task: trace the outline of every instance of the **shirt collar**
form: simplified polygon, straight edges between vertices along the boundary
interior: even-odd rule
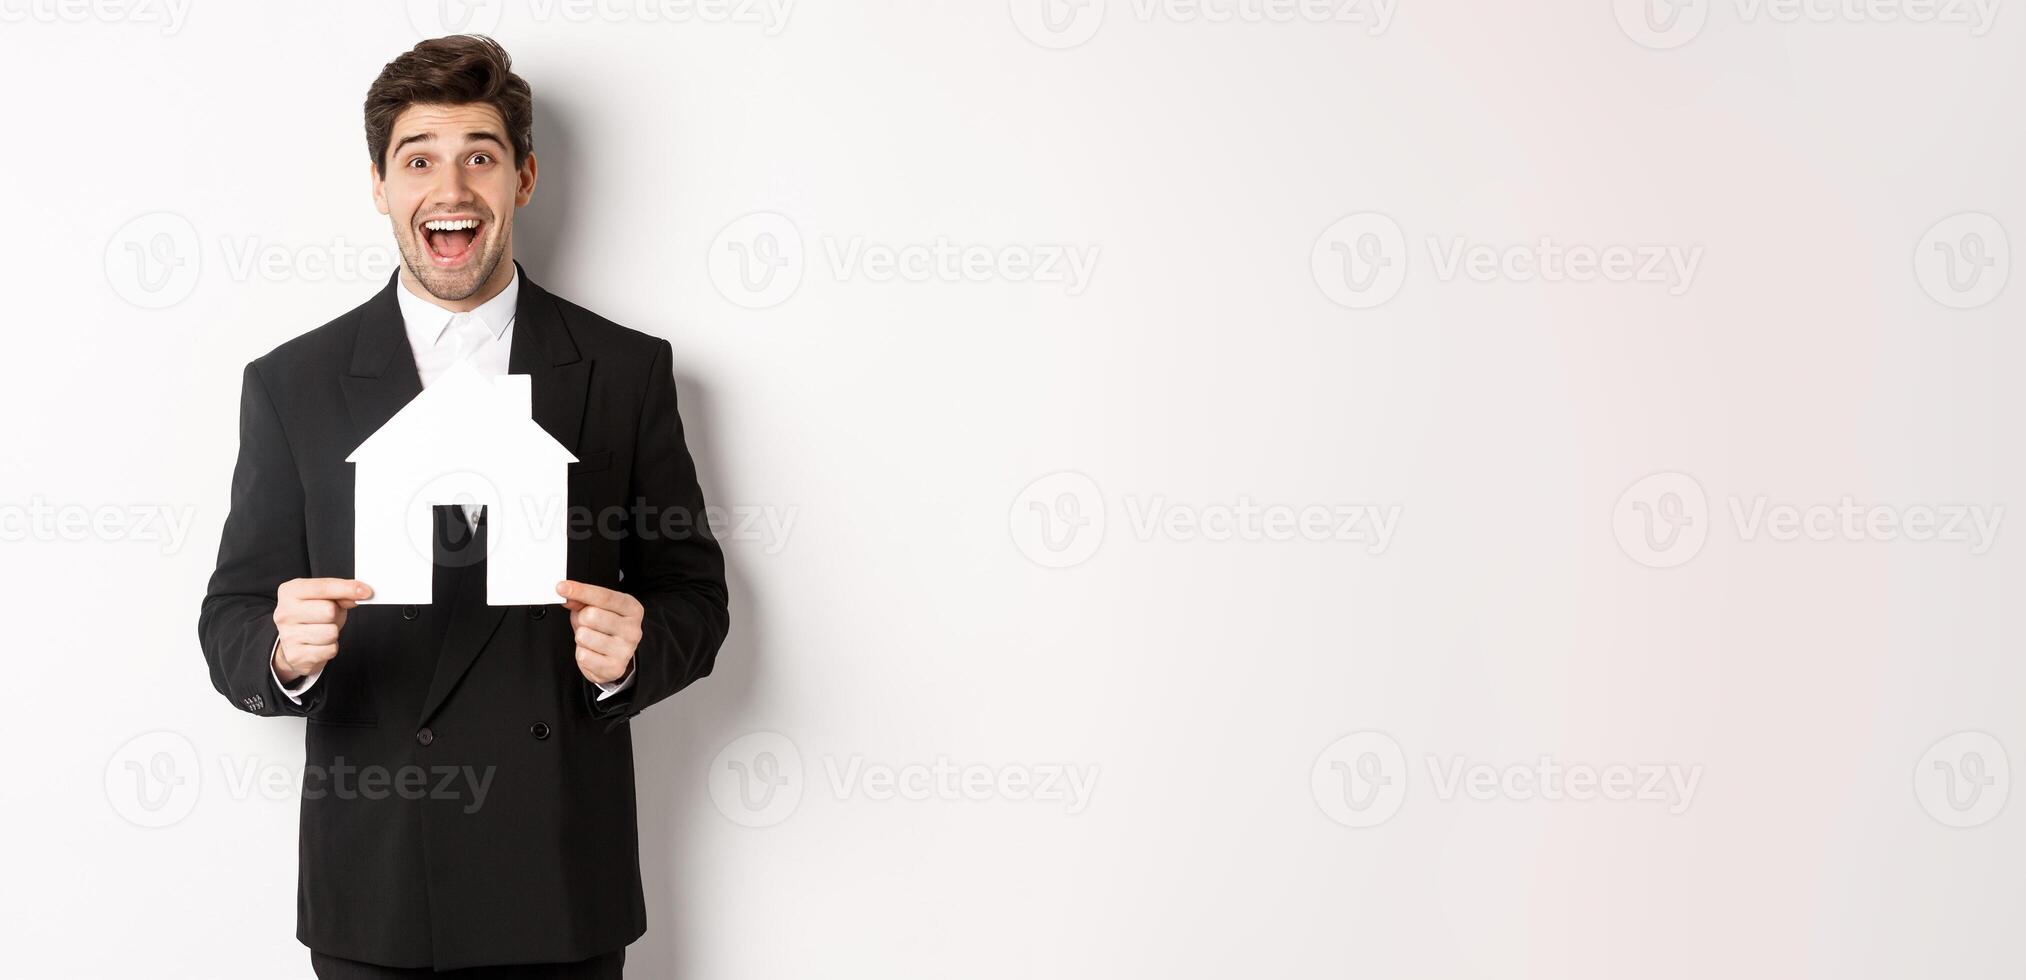
[[[442,338],[455,314],[416,293],[403,282],[398,282],[396,288],[398,303],[411,346],[419,350],[433,348]],[[516,267],[507,284],[498,294],[470,312],[470,316],[485,325],[496,341],[514,321],[519,290],[518,271]]]

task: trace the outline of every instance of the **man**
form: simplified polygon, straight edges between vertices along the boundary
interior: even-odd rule
[[[307,719],[296,928],[320,977],[463,976],[619,977],[625,946],[644,933],[629,718],[709,673],[729,625],[721,552],[709,532],[695,471],[682,436],[668,342],[621,327],[541,289],[514,262],[514,216],[536,189],[531,92],[495,41],[466,35],[427,41],[388,64],[368,92],[365,115],[374,204],[390,218],[403,263],[393,282],[361,306],[251,362],[245,369],[231,507],[198,628],[214,686],[242,711]],[[558,606],[488,606],[485,594],[486,515],[480,507],[436,508],[434,601],[425,607],[368,604],[373,583],[353,580],[354,479],[347,455],[460,359],[487,375],[529,374],[534,419],[579,460],[569,465],[570,541]]]

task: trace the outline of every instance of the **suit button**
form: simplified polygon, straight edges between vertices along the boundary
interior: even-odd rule
[[[403,605],[401,613],[403,619],[411,621],[417,619],[419,615],[419,611],[417,607],[413,605]]]
[[[425,746],[430,745],[434,739],[433,731],[426,727],[419,730],[415,736],[418,743]]]
[[[535,739],[542,740],[547,739],[550,733],[550,727],[544,722],[537,721],[531,725],[530,732]]]
[[[536,606],[530,612],[531,619],[540,620],[545,618],[547,610],[547,606]]]

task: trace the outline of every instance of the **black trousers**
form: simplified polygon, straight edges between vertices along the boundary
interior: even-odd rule
[[[390,967],[339,958],[311,950],[311,962],[316,976],[321,980],[622,980],[625,948],[571,963],[473,967],[446,971],[436,971],[425,967],[415,968]]]

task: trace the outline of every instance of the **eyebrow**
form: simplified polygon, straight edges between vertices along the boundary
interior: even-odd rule
[[[422,132],[405,137],[396,143],[390,153],[397,154],[410,143],[422,143],[433,142],[437,135],[433,132]],[[504,150],[505,142],[495,133],[483,130],[467,132],[464,138],[470,142],[489,141]]]

